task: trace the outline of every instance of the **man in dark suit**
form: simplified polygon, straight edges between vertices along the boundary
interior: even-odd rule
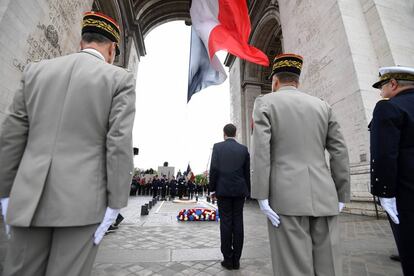
[[[247,147],[238,143],[235,139],[236,131],[236,127],[232,124],[228,124],[223,128],[225,141],[215,144],[213,148],[210,170],[210,190],[213,194],[212,196],[218,198],[218,204],[220,220],[221,249],[224,259],[221,263],[224,268],[231,269],[239,269],[244,237],[243,226],[243,207],[245,199],[250,193],[250,157]]]
[[[379,68],[380,78],[372,87],[382,90],[380,95],[384,98],[376,104],[370,126],[371,150],[371,193],[379,197],[382,206],[394,223],[398,225],[398,235],[396,239],[402,263],[404,275],[414,275],[414,201],[414,80],[414,68],[394,66]]]

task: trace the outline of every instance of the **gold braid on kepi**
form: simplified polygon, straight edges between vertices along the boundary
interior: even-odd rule
[[[297,75],[300,76],[302,68],[303,62],[303,57],[299,55],[295,54],[288,53],[284,54],[280,54],[275,57],[273,63],[271,76],[270,74],[269,79],[271,79],[273,75],[278,73],[285,72],[292,73]]]
[[[375,88],[380,89],[384,83],[385,83],[392,79],[404,81],[410,81],[414,82],[414,68],[412,67],[400,66],[393,66],[389,67],[381,67],[379,70],[379,80],[371,86]]]
[[[82,27],[82,35],[85,33],[96,33],[100,34],[104,36],[110,40],[116,43],[116,55],[118,56],[120,53],[119,47],[120,37],[120,29],[118,23],[112,18],[104,14],[97,12],[91,11],[85,13],[83,18]]]

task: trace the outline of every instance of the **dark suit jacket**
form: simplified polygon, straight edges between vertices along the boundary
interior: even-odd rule
[[[246,197],[250,195],[250,157],[246,146],[240,144],[235,140],[230,138],[214,145],[213,150],[210,169],[210,192],[216,192],[216,196],[227,197]]]
[[[396,197],[397,201],[397,206],[399,210],[414,210],[414,108],[414,89],[408,89],[401,92],[391,99],[379,101],[374,109],[373,118],[370,125],[371,149],[371,193],[377,196],[387,198],[392,197]]]

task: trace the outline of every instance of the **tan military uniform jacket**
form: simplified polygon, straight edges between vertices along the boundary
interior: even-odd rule
[[[333,114],[330,106],[325,102],[317,98],[300,92],[295,87],[282,87],[279,91],[265,95],[256,99],[253,112],[254,126],[251,147],[251,189],[251,197],[258,199],[269,199],[269,203],[276,213],[292,216],[327,216],[339,214],[338,202],[348,202],[350,195],[350,182],[348,153],[340,127]],[[330,153],[330,170],[328,166],[325,157],[325,148]]]
[[[132,132],[135,110],[135,84],[134,77],[124,69],[108,64],[96,54],[84,52],[74,54],[31,64],[25,67],[19,88],[8,111],[0,137],[0,197],[10,197],[7,221],[12,226],[45,226],[54,227],[87,225],[101,222],[107,206],[117,209],[126,206],[132,177],[133,163]]]

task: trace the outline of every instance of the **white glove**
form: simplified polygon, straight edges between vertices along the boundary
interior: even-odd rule
[[[398,211],[397,213],[396,202],[396,198],[383,198],[379,197],[379,200],[383,209],[387,212],[390,217],[395,224],[399,224]]]
[[[6,215],[8,207],[9,198],[8,197],[6,198],[1,198],[0,201],[2,208],[2,215],[4,220],[5,228],[5,232],[7,237],[9,238],[10,236],[10,227],[7,223],[6,225]]]
[[[278,215],[270,208],[269,204],[268,199],[263,199],[265,200],[258,200],[259,205],[261,210],[268,218],[275,227],[278,227],[280,223],[280,219]]]
[[[341,202],[339,202],[339,212],[343,212],[342,211],[345,206],[345,204]]]
[[[94,235],[94,244],[97,245],[100,243],[109,227],[114,223],[117,217],[120,212],[120,209],[113,209],[109,207],[107,207],[104,218],[102,222],[98,227]]]

